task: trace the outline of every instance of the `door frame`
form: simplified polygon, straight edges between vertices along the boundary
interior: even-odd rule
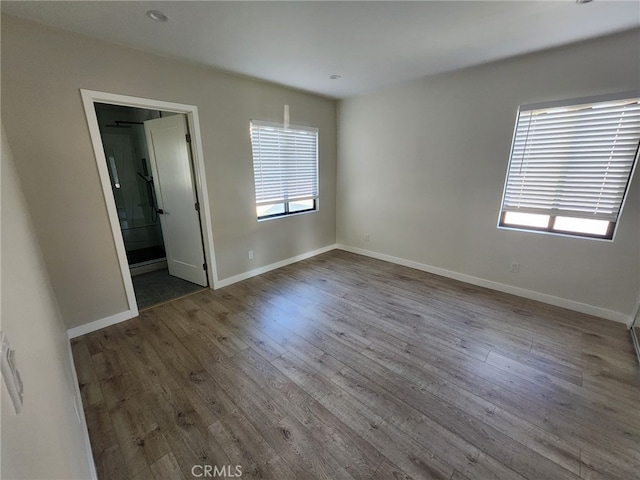
[[[191,136],[191,151],[195,185],[201,209],[200,213],[205,261],[207,265],[207,276],[210,288],[215,289],[219,286],[213,238],[213,230],[207,185],[198,111],[197,106],[110,93],[81,89],[81,94],[96,162],[121,272],[129,307],[129,312],[124,312],[132,318],[138,315],[138,308],[132,279],[127,259],[125,246],[113,193],[94,104],[99,103],[185,114]]]

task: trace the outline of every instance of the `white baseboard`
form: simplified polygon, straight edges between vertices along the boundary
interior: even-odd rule
[[[287,265],[298,262],[329,251],[333,250],[337,248],[335,244],[333,244],[319,249],[302,254],[277,262],[230,277],[220,280],[215,288],[221,288],[246,279],[256,276]]]
[[[339,249],[397,264],[498,291],[534,300],[575,311],[622,323],[629,327],[633,320],[629,315],[595,306],[538,292],[496,282],[473,276],[385,254],[341,244],[334,244],[258,268],[221,280],[217,283],[216,288],[221,288],[232,284],[270,271],[335,249]],[[129,310],[67,330],[70,339],[113,325],[132,318],[138,315],[137,310]]]
[[[118,313],[92,322],[68,329],[67,331],[69,339],[71,339],[124,321],[131,319],[138,315],[137,309],[135,310],[130,310]]]
[[[632,319],[628,315],[618,312],[587,304],[509,285],[500,283],[469,275],[385,254],[341,244],[336,244],[336,248],[346,251],[409,267],[471,284],[522,297],[579,312],[622,323],[630,327]]]
[[[168,265],[166,260],[159,261],[155,261],[144,264],[138,266],[130,267],[130,272],[132,277],[134,276],[159,270],[167,269]]]

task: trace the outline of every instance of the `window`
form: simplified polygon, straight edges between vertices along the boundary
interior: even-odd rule
[[[250,126],[253,157],[257,218],[263,219],[317,210],[318,194],[318,163],[317,146],[318,128],[286,126],[257,121],[252,121]]]
[[[638,155],[640,136],[640,94],[623,95],[568,101],[553,104],[520,106],[517,118],[503,197],[499,226],[529,230],[607,239],[612,238]]]

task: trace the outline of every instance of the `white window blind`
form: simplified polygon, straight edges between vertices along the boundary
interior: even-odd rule
[[[640,99],[636,97],[587,102],[583,100],[578,104],[547,107],[525,106],[520,108],[516,124],[502,206],[502,212],[516,212],[604,220],[616,223],[638,153],[640,137]]]
[[[288,127],[253,120],[251,124],[251,136],[256,197],[257,206],[263,205],[318,198],[318,167],[317,142],[318,128],[292,126]]]

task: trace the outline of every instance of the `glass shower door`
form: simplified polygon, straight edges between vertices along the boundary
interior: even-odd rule
[[[155,208],[155,199],[152,180],[149,172],[144,131],[141,125],[105,127],[102,136],[112,187],[128,260],[130,266],[143,264],[164,259],[165,253],[161,229]]]

